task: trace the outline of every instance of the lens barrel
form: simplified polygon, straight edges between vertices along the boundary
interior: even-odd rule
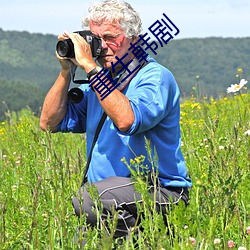
[[[74,32],[80,34],[87,42],[90,45],[92,54],[93,57],[98,58],[102,51],[102,43],[100,38],[95,36],[90,30],[86,30],[82,31],[78,31]],[[69,39],[64,39],[66,40],[61,40],[57,42],[56,49],[58,55],[62,57],[73,58],[75,57],[74,46],[73,42]]]
[[[69,90],[68,95],[68,101],[72,102],[73,103],[79,103],[83,100],[84,96],[83,91],[81,89],[77,88],[73,88]]]
[[[58,41],[57,45],[56,46],[56,50],[59,56],[63,57],[74,58],[75,56],[74,50],[74,46],[71,40],[69,39],[65,39],[67,40]]]

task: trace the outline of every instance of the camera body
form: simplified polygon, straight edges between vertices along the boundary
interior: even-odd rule
[[[92,32],[88,30],[83,30],[85,31],[79,31],[73,32],[80,34],[87,42],[90,46],[91,48],[92,56],[96,58],[101,54],[102,48],[102,44],[101,39],[95,36]],[[71,39],[64,39],[66,40],[61,40],[57,42],[56,49],[58,55],[62,57],[73,58],[75,57],[74,46],[73,41],[72,43]]]

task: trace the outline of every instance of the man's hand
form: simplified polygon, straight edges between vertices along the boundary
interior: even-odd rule
[[[76,60],[72,58],[72,60],[69,58],[59,56],[57,52],[56,51],[56,55],[62,67],[62,70],[65,71],[70,71],[71,69],[72,68],[78,66],[78,64]],[[58,40],[62,40],[69,39],[67,38],[69,37],[64,34],[58,36]]]
[[[82,36],[77,33],[73,33],[65,31],[63,34],[64,39],[70,38],[74,45],[75,57],[76,58],[70,58],[71,61],[78,66],[85,70],[86,73],[90,72],[91,70],[97,66],[92,56],[92,54],[90,46]]]

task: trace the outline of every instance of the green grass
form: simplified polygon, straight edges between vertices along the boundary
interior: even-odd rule
[[[245,232],[250,223],[250,136],[245,132],[250,130],[250,94],[245,94],[217,100],[204,100],[188,99],[181,106],[181,123],[183,144],[182,148],[193,183],[193,187],[190,192],[191,201],[187,208],[181,205],[172,208],[167,216],[171,223],[166,227],[162,222],[163,217],[154,211],[154,204],[147,195],[147,187],[142,183],[138,188],[144,198],[144,203],[138,207],[145,215],[141,223],[142,228],[137,235],[133,232],[116,249],[135,249],[136,243],[138,249],[228,249],[228,240],[234,240],[236,250],[240,245],[250,249],[250,236]],[[85,225],[84,215],[80,221],[74,216],[71,198],[79,188],[82,180],[82,175],[86,161],[85,156],[85,142],[84,135],[76,134],[51,134],[40,131],[38,118],[33,115],[29,109],[17,113],[7,113],[5,122],[0,123],[0,249],[81,249],[74,239],[77,226]],[[91,229],[87,232],[87,242],[86,249],[111,249],[117,243],[111,239],[116,222],[108,221],[111,231],[111,236],[106,233],[102,226],[102,222],[99,222],[101,230]],[[133,160],[128,164],[139,165],[144,161],[140,157]],[[221,239],[219,244],[214,243],[214,239]],[[101,209],[97,199],[97,208]]]

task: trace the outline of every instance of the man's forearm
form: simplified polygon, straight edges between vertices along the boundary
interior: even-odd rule
[[[115,124],[118,128],[120,131],[125,132],[131,127],[134,121],[134,114],[130,104],[129,99],[118,90],[114,90],[111,94],[101,101],[100,102],[103,108],[107,114]]]
[[[66,112],[67,106],[67,97],[70,81],[70,74],[68,70],[62,70],[59,75],[56,81],[48,93],[44,101],[44,102],[40,119],[40,125],[41,129],[46,130],[48,129],[55,133],[58,124],[59,124],[64,117]]]
[[[106,113],[111,119],[113,121],[120,131],[125,132],[130,128],[134,121],[134,114],[132,109],[128,98],[118,90],[116,89],[114,90],[107,96],[102,100],[101,95],[96,89],[95,86],[100,84],[100,81],[95,81],[95,82],[92,86],[92,88],[95,92],[102,107]],[[96,76],[94,76],[90,78],[94,78]],[[105,84],[109,85],[108,83]]]

